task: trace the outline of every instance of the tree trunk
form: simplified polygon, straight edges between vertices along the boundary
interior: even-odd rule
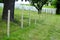
[[[41,14],[41,9],[38,9],[38,14]]]
[[[41,14],[42,7],[43,6],[39,7],[38,12],[38,14]]]
[[[60,0],[57,0],[56,6],[57,10],[56,9],[56,14],[60,14]]]
[[[4,0],[4,5],[2,17],[3,20],[7,20],[8,16],[8,10],[10,10],[10,20],[13,21],[14,19],[14,10],[15,0]]]
[[[58,7],[56,11],[56,15],[57,13],[59,16],[60,12],[60,7]]]
[[[37,6],[39,7],[38,10],[38,14],[41,14],[42,9],[42,5]]]

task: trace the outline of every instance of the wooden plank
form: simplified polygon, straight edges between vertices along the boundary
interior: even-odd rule
[[[21,28],[23,28],[23,14],[22,12],[21,19]]]
[[[8,15],[7,26],[7,35],[9,39],[10,33],[10,10],[8,10]]]

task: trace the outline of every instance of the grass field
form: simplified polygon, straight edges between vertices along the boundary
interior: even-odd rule
[[[56,15],[48,14],[44,13],[40,14],[40,18],[38,14],[36,13],[38,12],[30,11],[23,10],[15,9],[15,18],[16,22],[11,22],[10,25],[11,25],[10,28],[10,38],[8,39],[7,37],[6,30],[7,26],[6,28],[7,24],[7,23],[1,19],[2,13],[2,8],[0,8],[0,40],[56,40],[60,40],[60,15]],[[22,11],[24,14],[24,28],[22,30],[20,25],[21,19],[21,15]],[[28,18],[29,20],[28,16],[29,18],[28,13],[31,13],[31,24],[32,25],[28,26]],[[37,20],[37,24],[35,25],[34,21],[35,17]],[[35,16],[34,17],[34,15],[35,15]]]

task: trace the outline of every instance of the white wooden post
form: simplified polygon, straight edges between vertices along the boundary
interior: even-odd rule
[[[46,8],[46,12],[47,14],[47,10]]]
[[[51,8],[51,14],[53,14],[53,10]]]
[[[45,11],[43,12],[46,12],[46,8]]]
[[[50,10],[50,14],[52,14],[52,8],[48,9]]]
[[[36,24],[37,20],[36,17],[36,13],[35,15],[35,26]]]
[[[22,8],[21,19],[21,28],[23,28],[23,10]],[[23,9],[23,6],[22,7]]]
[[[38,19],[40,24],[40,14],[38,14]],[[37,13],[38,13],[38,12],[37,11]]]
[[[29,10],[29,27],[31,23],[30,11],[30,8]]]
[[[7,26],[7,35],[9,39],[10,33],[10,10],[8,10],[8,15]]]

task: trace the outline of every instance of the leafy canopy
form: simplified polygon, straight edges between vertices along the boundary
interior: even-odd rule
[[[3,3],[3,0],[0,0],[0,3]]]
[[[47,3],[46,2],[49,0],[30,0],[32,6],[33,5],[38,11],[39,12],[40,12],[42,8],[43,5]]]

